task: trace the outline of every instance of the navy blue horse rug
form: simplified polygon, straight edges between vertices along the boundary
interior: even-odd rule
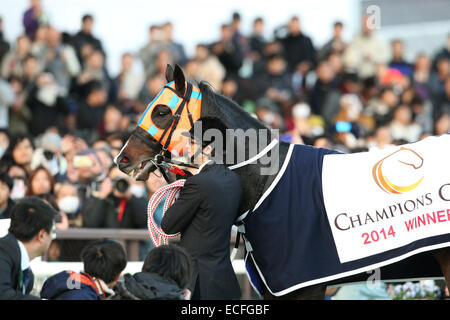
[[[259,201],[252,212],[243,218],[245,230],[246,251],[245,256],[247,273],[254,288],[262,294],[264,286],[276,297],[304,287],[322,283],[343,283],[365,281],[371,276],[367,272],[380,268],[380,281],[422,278],[441,278],[442,273],[436,261],[432,258],[431,251],[450,246],[450,173],[448,162],[450,155],[450,134],[438,137],[430,137],[419,142],[375,151],[352,154],[340,154],[334,151],[301,145],[291,145],[284,163],[275,180]]]

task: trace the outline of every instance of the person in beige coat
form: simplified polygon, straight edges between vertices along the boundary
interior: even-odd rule
[[[204,45],[199,44],[196,48],[196,54],[195,58],[197,62],[197,71],[196,78],[207,82],[213,87],[216,92],[220,92],[222,87],[222,83],[226,73],[224,66],[220,62],[217,57],[211,54],[208,48]]]
[[[355,37],[349,44],[343,55],[344,64],[348,72],[356,72],[360,78],[366,78],[375,75],[376,71],[377,65],[388,63],[390,56],[388,44],[374,33],[369,21],[370,17],[369,15],[364,15],[362,21],[362,32]]]

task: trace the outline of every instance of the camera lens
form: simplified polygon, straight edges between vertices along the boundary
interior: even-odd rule
[[[114,185],[117,191],[122,192],[120,193],[125,193],[127,190],[129,186],[128,180],[121,178],[117,180],[116,180]]]
[[[54,154],[54,153],[48,150],[44,150],[43,153],[45,157],[47,160],[51,160],[53,158]]]

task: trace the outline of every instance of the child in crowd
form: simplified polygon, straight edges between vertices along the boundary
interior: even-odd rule
[[[190,258],[187,252],[182,248],[176,245],[169,244],[153,248],[146,257],[141,271],[133,275],[129,274],[124,274],[124,281],[119,281],[114,288],[117,293],[112,299],[131,300],[190,300],[191,292],[186,288],[189,282],[192,267]]]
[[[81,254],[81,258],[84,264],[84,272],[63,271],[51,277],[45,281],[41,291],[41,298],[55,300],[102,300],[112,296],[115,292],[111,289],[119,279],[121,272],[126,268],[127,260],[126,254],[122,246],[117,242],[110,240],[99,240],[85,247]]]

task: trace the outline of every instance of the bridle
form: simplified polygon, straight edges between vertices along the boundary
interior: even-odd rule
[[[152,166],[156,168],[160,171],[167,183],[170,183],[167,171],[169,171],[176,174],[185,175],[184,171],[175,166],[181,166],[198,169],[197,165],[176,161],[166,156],[171,140],[173,134],[177,127],[184,108],[186,108],[191,128],[193,127],[194,123],[190,112],[188,106],[192,92],[193,85],[187,82],[187,87],[184,95],[180,97],[180,93],[169,86],[164,86],[164,89],[168,89],[174,92],[179,97],[182,99],[181,103],[173,115],[171,123],[167,126],[159,139],[159,141],[155,143],[149,140],[136,129],[131,134],[138,138],[151,148],[155,150],[159,150],[158,154],[156,154],[154,158],[150,160],[151,166],[146,166],[143,170],[150,170]],[[161,142],[168,133],[166,141],[162,147]]]
[[[144,167],[143,172],[148,171],[154,168],[159,170],[168,184],[172,183],[171,182],[168,176],[167,171],[183,176],[186,175],[185,171],[176,166],[181,166],[198,169],[197,165],[190,163],[186,163],[174,160],[167,156],[168,150],[172,136],[177,127],[183,111],[186,106],[186,108],[191,128],[195,125],[194,124],[188,105],[191,97],[193,87],[191,83],[187,82],[187,87],[184,95],[182,97],[179,92],[168,85],[164,86],[164,89],[168,89],[174,92],[182,100],[179,106],[173,115],[171,123],[166,128],[157,142],[149,141],[149,139],[139,132],[137,127],[131,134],[138,138],[152,149],[158,152],[154,157],[155,158],[149,160],[148,164]],[[253,157],[247,160],[229,167],[230,170],[234,170],[242,167],[254,162],[271,150],[274,146],[278,144],[278,140],[274,139],[263,150]],[[164,145],[162,145],[162,141],[166,135],[168,134]]]

